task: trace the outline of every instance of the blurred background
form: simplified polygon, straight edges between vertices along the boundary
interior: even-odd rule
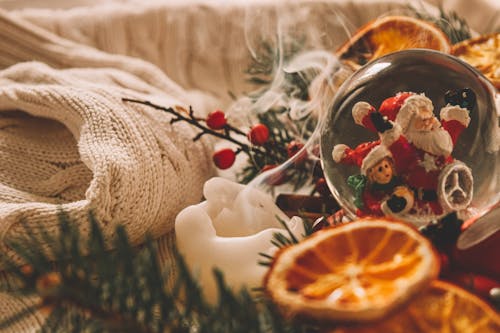
[[[355,3],[372,3],[376,2],[383,3],[409,3],[413,4],[426,3],[437,6],[441,6],[446,10],[453,9],[458,14],[466,19],[471,28],[480,33],[500,30],[500,0],[328,0],[324,2]],[[267,3],[265,4],[284,2],[288,2],[293,3],[298,1],[280,0],[149,0],[145,2],[138,0],[0,0],[0,8],[10,10],[14,10],[30,8],[51,9],[65,9],[83,6],[91,6],[108,3],[131,3],[136,4],[141,7],[157,2],[167,3],[173,5],[187,5],[196,3],[213,4],[224,3],[231,4]]]

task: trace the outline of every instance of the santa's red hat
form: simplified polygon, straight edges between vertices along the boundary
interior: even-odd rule
[[[352,149],[342,143],[335,146],[332,152],[332,156],[335,162],[344,164],[360,166],[361,173],[365,176],[369,169],[386,157],[392,157],[390,151],[383,145],[381,145],[379,140],[377,141],[363,143]]]
[[[395,121],[397,115],[402,106],[407,99],[416,94],[411,92],[400,92],[394,96],[386,99],[382,102],[379,108],[379,112],[384,116],[388,118],[388,120]]]

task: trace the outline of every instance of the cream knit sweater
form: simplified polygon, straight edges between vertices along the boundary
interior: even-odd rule
[[[155,66],[140,59],[110,54],[62,39],[0,10],[0,67],[4,68],[0,73],[0,218],[1,250],[12,256],[2,241],[25,232],[18,222],[23,219],[33,227],[42,227],[50,233],[57,232],[57,215],[60,208],[65,209],[85,235],[88,211],[92,209],[104,229],[106,241],[111,242],[116,222],[125,225],[134,244],[139,244],[147,232],[159,238],[160,257],[165,266],[169,264],[174,249],[172,232],[175,215],[185,206],[199,202],[202,196],[202,185],[213,173],[211,161],[211,144],[206,138],[193,143],[192,139],[197,133],[191,126],[181,123],[169,124],[170,116],[147,107],[121,101],[125,97],[148,100],[167,106],[192,104],[202,115],[208,110],[211,99],[206,95],[188,92],[174,83]],[[37,300],[18,300],[0,294],[0,317],[5,317],[26,304]],[[42,319],[38,314],[10,328],[12,332],[32,331]]]
[[[334,48],[345,40],[346,32],[377,16],[407,6],[399,1],[368,0],[362,4],[347,0],[303,2],[298,6],[296,1],[281,1],[277,8],[262,1],[247,10],[243,5],[213,4],[197,5],[156,1],[146,4],[115,4],[61,11],[45,10],[30,10],[15,12],[0,11],[0,236],[0,249],[12,255],[4,245],[4,240],[23,232],[18,223],[21,218],[52,232],[56,231],[57,209],[62,206],[85,233],[87,210],[93,209],[104,228],[108,240],[112,237],[113,223],[122,223],[127,227],[133,242],[139,244],[147,231],[158,237],[160,260],[170,266],[174,244],[172,229],[175,215],[184,207],[201,199],[202,183],[213,174],[210,158],[212,145],[206,139],[193,143],[191,139],[197,132],[182,122],[171,126],[167,115],[143,106],[121,102],[123,97],[146,99],[164,105],[192,105],[201,115],[216,107],[224,107],[230,100],[228,92],[240,93],[251,89],[242,74],[249,62],[249,52],[271,31],[278,21],[287,32],[299,31],[307,36],[311,47]],[[0,319],[38,300],[34,299],[16,299],[0,293]],[[34,314],[5,332],[34,332],[43,320],[41,314]]]

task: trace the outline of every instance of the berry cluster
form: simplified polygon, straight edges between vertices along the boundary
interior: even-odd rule
[[[275,168],[288,159],[300,152],[302,153],[295,161],[295,166],[302,166],[307,162],[308,158],[307,151],[303,150],[304,144],[297,140],[293,140],[286,142],[286,154],[280,154],[281,149],[277,149],[277,143],[273,132],[266,124],[258,123],[250,127],[247,133],[240,132],[229,125],[223,111],[219,110],[215,110],[208,115],[205,121],[207,127],[212,130],[225,131],[229,139],[231,131],[245,135],[250,145],[233,138],[232,142],[238,145],[238,149],[223,148],[213,153],[213,161],[217,168],[222,169],[228,169],[234,164],[237,154],[243,151],[249,153],[249,156],[259,170],[259,172],[264,172]],[[288,177],[283,173],[279,173],[268,179],[269,185],[280,185],[287,181]]]
[[[238,154],[242,152],[248,156],[248,164],[244,167],[239,175],[241,183],[247,183],[260,173],[276,168],[290,158],[295,157],[292,168],[273,173],[265,180],[269,185],[276,186],[287,182],[293,184],[296,190],[312,180],[313,187],[312,194],[317,193],[324,197],[333,199],[326,183],[321,166],[310,157],[302,142],[290,134],[288,129],[283,124],[280,112],[271,111],[258,115],[258,123],[252,126],[245,132],[233,126],[229,123],[225,113],[219,109],[208,114],[206,118],[196,118],[192,109],[187,110],[178,106],[170,108],[159,106],[147,101],[124,99],[124,101],[143,104],[168,113],[174,116],[169,123],[181,121],[187,122],[201,131],[194,137],[193,141],[199,140],[203,135],[208,134],[232,143],[235,148],[223,148],[214,152],[212,158],[216,167],[222,170],[232,167]],[[319,157],[319,147],[314,147],[311,152],[314,156]]]
[[[233,126],[229,123],[225,113],[219,109],[208,114],[206,118],[195,117],[192,109],[187,110],[179,106],[173,107],[163,107],[147,101],[124,99],[124,101],[143,104],[168,113],[174,116],[171,120],[171,124],[181,121],[186,122],[200,130],[193,140],[198,141],[203,135],[207,134],[232,143],[235,148],[223,148],[214,152],[212,158],[216,167],[223,170],[232,167],[238,154],[242,152],[248,156],[248,165],[244,167],[240,177],[241,182],[245,183],[249,181],[259,173],[275,168],[300,152],[301,156],[295,159],[293,172],[288,171],[274,175],[267,180],[270,185],[279,185],[290,180],[298,187],[302,186],[310,173],[311,167],[309,157],[303,143],[294,138],[283,125],[275,112],[269,112],[263,115],[259,115],[259,123],[252,126],[245,132]]]
[[[252,147],[235,139],[229,141],[237,144],[238,148],[235,150],[226,148],[216,151],[213,155],[213,161],[217,168],[222,169],[228,169],[234,164],[237,154],[243,151],[248,153],[253,152],[257,154],[261,153],[261,150],[256,147],[263,147],[268,140],[269,140],[270,134],[269,128],[264,124],[258,123],[250,128],[250,129],[246,136],[253,147]],[[245,134],[238,130],[228,124],[227,119],[224,112],[220,110],[216,110],[210,113],[209,113],[205,121],[207,128],[216,131],[223,131],[227,137],[230,137],[230,131],[233,131],[239,134]]]

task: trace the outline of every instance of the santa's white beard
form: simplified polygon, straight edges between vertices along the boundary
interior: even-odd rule
[[[448,132],[441,127],[428,131],[419,131],[411,129],[408,129],[405,135],[409,142],[413,143],[416,147],[424,151],[437,156],[444,156],[446,157],[450,155],[453,149],[453,145],[451,137]]]

